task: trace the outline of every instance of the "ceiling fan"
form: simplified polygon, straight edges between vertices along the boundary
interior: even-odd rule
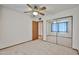
[[[36,5],[34,5],[34,7],[29,4],[25,4],[32,10],[23,12],[26,13],[28,13],[33,12],[31,13],[35,16],[40,15],[44,15],[42,16],[46,15],[42,12],[47,9],[45,8],[47,7],[42,6],[44,7],[39,7]]]

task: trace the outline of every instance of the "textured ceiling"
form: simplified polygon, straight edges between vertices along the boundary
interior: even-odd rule
[[[78,4],[36,4],[39,6],[46,6],[47,10],[46,8],[46,13],[49,14],[54,14],[68,9],[74,8],[78,6],[79,6]],[[16,10],[20,12],[28,11],[30,9],[24,4],[3,4],[2,6],[13,9],[14,10]],[[32,6],[34,6],[33,4]]]

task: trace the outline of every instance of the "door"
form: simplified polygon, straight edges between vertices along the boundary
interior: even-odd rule
[[[43,21],[39,21],[38,24],[38,37],[39,39],[43,39]]]
[[[34,21],[32,21],[32,40],[34,40],[38,39],[38,22]]]

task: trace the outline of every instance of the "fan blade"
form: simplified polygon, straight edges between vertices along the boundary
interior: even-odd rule
[[[39,12],[39,14],[44,16],[46,14]]]
[[[29,4],[26,5],[32,9],[32,6]]]
[[[28,13],[32,11],[27,11],[23,13]]]
[[[44,7],[40,8],[40,11],[47,9],[45,8],[47,7]]]
[[[34,6],[34,9],[38,9],[38,7],[36,6]]]

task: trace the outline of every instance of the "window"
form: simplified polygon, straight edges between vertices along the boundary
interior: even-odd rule
[[[68,30],[68,22],[61,22],[57,23],[52,23],[51,27],[51,31],[54,32],[67,32]]]
[[[67,32],[68,30],[68,22],[60,22],[59,25],[59,32]]]
[[[52,27],[51,31],[54,32],[58,32],[57,25],[58,27],[57,23],[52,23],[51,27],[52,25],[51,29]]]

